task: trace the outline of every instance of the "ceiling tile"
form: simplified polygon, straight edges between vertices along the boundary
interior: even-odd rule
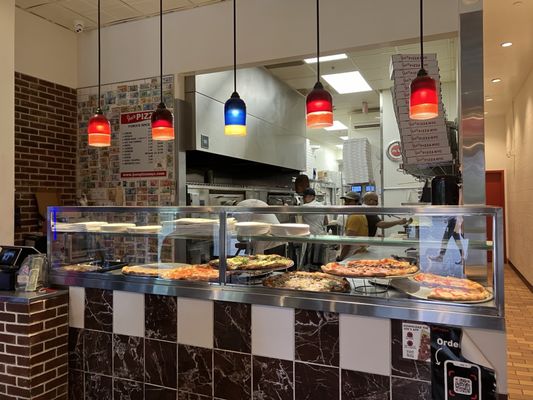
[[[31,12],[48,20],[56,23],[68,29],[73,30],[73,22],[76,20],[84,20],[87,29],[88,28],[95,27],[95,22],[87,18],[84,18],[78,14],[62,6],[55,4],[49,4],[31,8]]]
[[[15,2],[16,6],[26,9],[27,8],[56,2],[57,0],[16,0]]]

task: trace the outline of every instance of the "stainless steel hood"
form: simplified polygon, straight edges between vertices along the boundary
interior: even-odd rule
[[[192,140],[186,140],[187,146],[186,150],[197,150],[298,170],[305,170],[305,100],[303,96],[262,68],[249,68],[237,70],[238,92],[247,105],[247,137],[230,137],[224,135],[224,121],[223,114],[224,104],[233,91],[233,75],[231,71],[204,74],[186,78],[185,86],[186,92],[186,100],[192,107]]]

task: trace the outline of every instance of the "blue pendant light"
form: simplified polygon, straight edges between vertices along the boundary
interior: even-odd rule
[[[236,0],[233,0],[233,32],[234,58],[233,69],[234,91],[231,96],[226,102],[224,106],[224,111],[225,125],[224,134],[228,136],[246,136],[246,106],[244,101],[240,97],[236,88]]]

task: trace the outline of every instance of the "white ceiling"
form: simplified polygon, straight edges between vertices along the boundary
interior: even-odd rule
[[[391,88],[393,83],[390,79],[390,62],[392,54],[415,54],[419,52],[419,43],[415,43],[399,46],[391,46],[361,51],[347,52],[348,59],[320,63],[321,75],[329,73],[338,73],[352,71],[359,71],[371,87],[373,91],[340,95],[322,79],[322,83],[333,96],[334,112],[334,119],[340,121],[349,127],[362,124],[379,123],[379,91]],[[288,63],[286,67],[281,64],[267,67],[273,74],[293,88],[305,94],[312,89],[317,78],[316,73],[316,64],[306,64],[302,62]],[[451,38],[426,42],[424,48],[426,53],[436,53],[439,65],[442,82],[453,82],[456,78],[456,70],[457,38]],[[320,129],[307,131],[307,137],[314,142],[332,146],[343,142],[340,136],[348,135],[348,131],[327,131]],[[362,114],[362,102],[367,102],[371,113]]]
[[[512,100],[524,82],[533,65],[533,0],[484,0],[484,80],[485,96],[494,99],[490,102],[485,102],[485,110],[489,116],[504,115],[510,107]],[[499,45],[503,42],[513,42],[512,47],[503,48]],[[490,82],[494,78],[503,79],[499,84]]]
[[[78,20],[83,21],[87,30],[95,29],[97,24],[97,0],[16,0],[16,6],[70,30],[74,30],[74,21]],[[101,0],[101,21],[103,26],[110,25],[152,16],[159,12],[159,1],[155,0]],[[220,2],[225,0],[163,0],[163,8],[164,12],[168,12],[179,11]]]

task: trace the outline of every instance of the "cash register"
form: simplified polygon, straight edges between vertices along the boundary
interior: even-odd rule
[[[32,254],[41,254],[35,248],[27,246],[0,246],[0,290],[15,290],[16,274],[26,257]]]

